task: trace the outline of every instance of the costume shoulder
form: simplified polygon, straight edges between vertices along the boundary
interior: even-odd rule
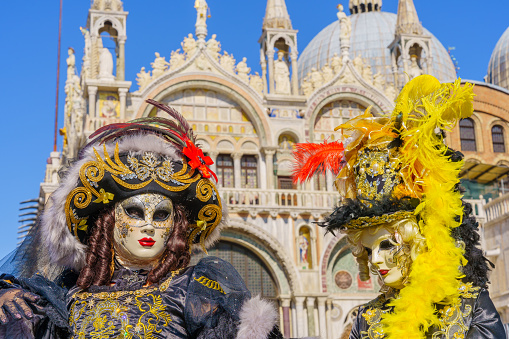
[[[185,310],[185,317],[187,328],[191,338],[239,338],[264,339],[279,333],[275,327],[277,320],[277,312],[271,304],[257,297],[253,298],[240,275],[231,264],[217,257],[209,256],[200,260],[194,269],[188,287]]]
[[[483,288],[481,289],[474,305],[472,321],[468,332],[466,338],[470,339],[479,338],[493,339],[498,338],[506,338],[505,331],[500,316],[495,307],[491,299],[487,290]]]

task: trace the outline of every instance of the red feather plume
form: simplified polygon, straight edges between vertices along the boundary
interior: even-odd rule
[[[293,175],[293,183],[301,183],[307,180],[315,174],[319,172],[324,173],[328,170],[332,171],[335,174],[339,173],[343,165],[342,160],[344,156],[344,148],[343,143],[338,141],[329,143],[325,141],[319,144],[313,143],[299,143],[295,144],[293,154],[294,158]]]

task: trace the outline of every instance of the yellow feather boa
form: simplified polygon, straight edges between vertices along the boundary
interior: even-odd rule
[[[401,172],[407,188],[422,200],[414,213],[420,216],[420,229],[427,242],[428,251],[419,255],[412,264],[408,285],[400,291],[399,297],[391,302],[395,312],[385,315],[382,321],[387,338],[424,338],[427,327],[438,323],[434,304],[439,303],[450,303],[458,297],[459,278],[461,277],[460,266],[466,263],[461,249],[457,247],[450,233],[452,228],[458,227],[461,223],[454,219],[463,214],[460,193],[454,190],[463,162],[451,162],[445,155],[447,148],[440,137],[436,137],[436,127],[450,132],[459,119],[472,115],[473,86],[469,84],[461,87],[459,78],[454,84],[442,84],[432,76],[424,75],[411,80],[403,89],[398,98],[396,106],[390,120],[390,128],[395,128],[395,122],[399,119],[401,126],[399,131],[404,142],[401,151],[401,160],[405,165]]]

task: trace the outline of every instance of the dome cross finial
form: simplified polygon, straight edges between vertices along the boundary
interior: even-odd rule
[[[285,0],[268,0],[266,10],[262,28],[271,28],[292,29],[292,25],[287,9],[286,5]]]

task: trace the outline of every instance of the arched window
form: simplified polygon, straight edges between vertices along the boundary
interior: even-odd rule
[[[497,152],[504,153],[505,151],[504,134],[503,127],[499,125],[494,125],[492,128],[492,136],[493,148],[493,152]]]
[[[252,155],[244,155],[241,160],[241,187],[246,188],[257,188],[258,177],[257,176],[257,168],[258,166],[256,157]]]
[[[461,151],[476,151],[476,144],[475,131],[474,122],[470,117],[465,119],[461,120],[459,125],[460,127]]]
[[[257,255],[247,248],[231,242],[220,240],[215,246],[208,250],[208,254],[214,256],[218,257],[232,264],[242,277],[252,295],[260,294],[263,298],[270,299],[275,299],[279,296],[276,282],[267,266]],[[192,254],[191,265],[195,265],[199,260],[205,256],[203,252]]]
[[[218,182],[219,186],[227,188],[234,188],[234,163],[232,157],[229,155],[222,154],[217,156],[217,172]]]

